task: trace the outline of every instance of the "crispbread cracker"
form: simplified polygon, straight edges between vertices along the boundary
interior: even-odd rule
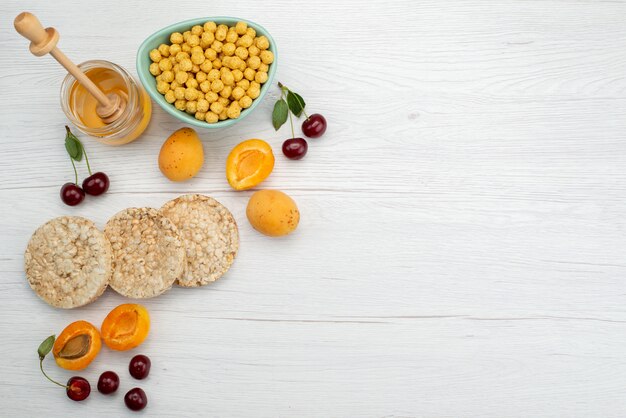
[[[155,209],[151,208],[129,208],[119,212],[110,219],[105,226],[104,233],[111,243],[113,254],[113,272],[110,282],[110,286],[119,293],[130,298],[148,298],[160,295],[171,287],[174,282],[182,275],[185,264],[185,252],[182,240],[175,225]]]
[[[97,299],[105,290],[112,274],[112,251],[109,242],[92,221],[79,217],[64,216],[50,220],[35,231],[28,244],[25,254],[25,271],[29,284],[39,297],[54,307],[69,309],[85,305]]]
[[[178,279],[178,284],[187,287],[193,287],[205,285],[218,279],[229,269],[233,262],[238,250],[239,240],[237,225],[231,213],[221,204],[214,199],[207,196],[195,194],[181,196],[168,202],[161,208],[161,212],[176,225],[183,238],[187,257],[187,261],[183,276]]]

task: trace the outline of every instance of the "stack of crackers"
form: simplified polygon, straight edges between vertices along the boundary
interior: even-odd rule
[[[181,196],[168,202],[159,210],[152,208],[128,208],[114,215],[106,224],[102,233],[91,220],[79,217],[66,216],[53,219],[36,230],[30,240],[25,253],[25,268],[28,282],[37,295],[52,306],[69,309],[85,305],[97,299],[108,285],[123,296],[136,299],[155,297],[170,289],[174,283],[186,287],[203,286],[220,278],[231,266],[236,256],[239,244],[238,228],[232,214],[219,202],[207,196],[194,194]]]

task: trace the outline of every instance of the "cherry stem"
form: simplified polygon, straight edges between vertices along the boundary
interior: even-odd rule
[[[92,173],[91,170],[87,153],[83,144],[76,136],[71,133],[69,126],[66,125],[65,127],[68,134],[72,135],[81,146],[85,159],[89,174],[91,177]]]
[[[44,357],[40,357],[40,369],[43,374],[48,380],[57,385],[67,389],[69,387],[67,386],[55,381],[48,376],[43,369],[43,363]]]
[[[75,184],[78,184],[78,176],[74,161],[70,156],[70,158],[75,174]]]
[[[299,97],[294,94],[294,96],[299,103],[302,107],[302,111],[308,121],[309,117],[304,109],[305,109],[305,107]],[[282,97],[283,90],[293,93],[291,90],[280,82],[278,82],[279,89],[280,87],[281,89],[281,99]],[[292,126],[292,130],[293,132],[293,128]]]

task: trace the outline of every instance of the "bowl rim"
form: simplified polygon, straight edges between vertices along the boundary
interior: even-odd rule
[[[212,16],[185,20],[164,27],[154,32],[150,35],[142,42],[137,50],[136,59],[136,68],[141,84],[151,98],[163,109],[169,114],[179,120],[197,127],[208,129],[212,129],[225,128],[231,126],[244,119],[255,109],[264,97],[271,86],[275,75],[278,58],[278,53],[275,41],[267,29],[255,22],[246,19],[228,16]],[[274,56],[274,60],[269,69],[267,82],[262,85],[259,97],[253,100],[252,105],[248,108],[241,112],[240,118],[234,119],[229,119],[211,124],[204,121],[197,120],[194,116],[178,110],[171,104],[165,101],[164,96],[154,89],[149,88],[149,83],[154,82],[154,78],[147,68],[143,69],[140,65],[142,53],[149,53],[148,44],[153,42],[156,37],[167,31],[170,33],[178,31],[182,28],[189,27],[207,22],[208,21],[215,21],[218,25],[225,21],[231,21],[233,22],[242,21],[268,38],[270,42],[270,46],[269,50],[273,52]]]

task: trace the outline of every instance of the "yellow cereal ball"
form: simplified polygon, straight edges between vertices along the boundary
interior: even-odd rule
[[[245,90],[247,90],[250,86],[250,81],[246,79],[243,79],[236,83],[237,86],[242,88]]]
[[[169,46],[170,57],[171,56],[175,56],[177,53],[182,51],[181,45],[179,44],[173,44]]]
[[[157,76],[161,74],[161,70],[159,64],[157,63],[151,63],[149,67],[149,70],[152,75]]]
[[[190,58],[189,53],[182,51],[181,51],[177,53],[175,57],[176,62],[179,63],[184,60]]]
[[[258,56],[260,53],[260,49],[254,45],[252,45],[247,49],[249,57],[250,56]]]
[[[201,53],[192,53],[191,60],[192,63],[198,65],[203,63],[206,59],[203,53],[199,52]]]
[[[255,81],[251,81],[250,83],[250,87],[257,89],[260,89],[261,87],[260,83],[259,83]]]
[[[194,117],[198,120],[204,121],[206,113],[204,112],[197,111],[194,116]]]
[[[158,49],[153,49],[149,52],[149,56],[152,61],[156,63],[158,63],[162,58],[161,54]]]
[[[219,97],[217,101],[225,108],[229,106],[230,104],[230,100],[228,98],[224,97]]]
[[[247,65],[245,61],[241,60],[241,64],[238,68],[239,70],[243,72],[247,67]]]
[[[266,72],[267,73],[269,69],[269,65],[264,63],[261,63],[257,71],[264,72]]]
[[[209,103],[204,97],[202,94],[198,99],[197,102],[197,111],[200,112],[206,113],[209,109],[210,104]]]
[[[199,65],[195,64],[192,64],[192,67],[191,72],[194,73],[194,74],[199,72],[200,70],[200,69]]]
[[[209,123],[216,123],[219,119],[217,114],[211,111],[210,111],[206,113],[205,117],[205,121]]]
[[[273,62],[274,58],[274,56],[272,52],[268,50],[263,50],[265,51],[261,51],[260,56],[262,62],[269,65],[270,64]]]
[[[210,91],[205,94],[205,98],[209,103],[210,104],[215,102],[218,101],[219,97],[217,93]]]
[[[227,116],[232,119],[237,119],[240,115],[241,110],[241,106],[236,102],[232,102],[228,108],[227,111]]]
[[[264,50],[268,49],[270,45],[269,42],[268,38],[264,36],[261,36],[256,38],[254,43],[260,50]]]
[[[235,30],[238,35],[242,35],[246,34],[248,27],[246,23],[242,21],[238,21],[235,26]]]
[[[204,54],[204,49],[200,46],[193,46],[191,49],[190,53],[192,56],[195,52],[196,53]]]
[[[206,81],[207,75],[205,72],[201,71],[199,71],[196,75],[195,77],[198,82],[198,83],[202,83],[202,82]]]
[[[165,44],[160,44],[158,48],[157,48],[162,57],[169,57],[170,53],[169,50],[169,46]]]
[[[212,44],[215,40],[215,36],[213,32],[208,32],[206,31],[202,33],[201,37],[201,41],[200,45],[204,48],[206,48]]]
[[[268,76],[267,72],[263,72],[259,71],[255,74],[255,78],[254,80],[258,83],[262,84],[266,82],[268,80]]]
[[[172,64],[173,65],[177,64],[176,57],[175,59],[175,54],[171,54],[169,58],[168,56],[168,59]],[[170,48],[170,52],[171,52],[173,48]],[[179,46],[176,44],[172,46]],[[178,51],[176,53],[180,52],[182,51]]]
[[[220,120],[224,120],[228,119],[227,112],[226,114],[226,109],[225,109],[218,115],[218,119]]]
[[[243,96],[238,102],[243,109],[249,108],[252,105],[253,99],[248,96]]]
[[[189,77],[185,84],[187,88],[192,88],[197,89],[199,85],[199,84],[195,78]]]
[[[183,43],[181,46],[181,51],[189,53],[191,50],[191,46],[188,44],[187,43]]]
[[[240,46],[241,47],[237,47],[234,52],[236,56],[243,60],[246,60],[248,57],[249,53],[248,49],[245,48]]]
[[[208,59],[204,59],[206,60],[201,64],[200,65],[200,70],[206,73],[208,73],[212,68],[212,63]]]
[[[225,86],[219,93],[221,97],[225,98],[229,98],[232,92],[232,87],[230,86]],[[169,84],[168,87],[169,89]]]
[[[184,40],[182,34],[178,32],[175,32],[170,35],[170,42],[173,44],[182,44]]]
[[[157,83],[163,81],[162,77],[161,75],[157,75],[155,78],[157,82]]]
[[[238,86],[233,89],[231,94],[233,98],[233,99],[238,100],[245,95],[245,90],[242,88]]]
[[[251,68],[246,68],[244,72],[243,71],[244,76],[246,79],[251,81],[254,80],[256,73],[256,71]]]
[[[246,34],[245,34],[238,39],[236,45],[239,46],[246,48],[250,47],[253,43],[253,38]]]
[[[261,63],[261,58],[258,56],[250,56],[246,62],[248,67],[251,69],[255,70],[258,69]]]
[[[193,64],[191,60],[187,58],[179,62],[180,70],[183,71],[191,71]]]
[[[210,48],[204,51],[204,54],[207,59],[208,60],[212,61],[216,59],[217,57],[217,52],[214,50]]]
[[[178,100],[184,99],[185,97],[185,93],[186,89],[182,87],[176,87],[174,90],[174,97]]]
[[[210,106],[210,110],[216,114],[220,115],[219,114],[224,111],[224,107],[221,103],[217,102],[212,102]]]
[[[174,104],[177,109],[183,111],[186,109],[186,100],[182,99],[178,99],[180,100],[176,100]]]
[[[199,36],[203,31],[204,30],[202,26],[198,25],[196,25],[191,28],[191,33]]]
[[[212,64],[213,68],[218,69],[220,69],[222,67],[222,63],[220,59],[218,58],[216,58],[216,59],[212,61]]]
[[[160,70],[162,71],[166,71],[171,70],[173,66],[172,65],[171,61],[168,59],[164,60],[162,60],[157,64]]]
[[[230,59],[228,63],[229,68],[233,70],[235,69],[239,69],[242,63],[244,63],[244,61],[240,58],[236,56],[232,56],[234,57],[230,57]]]
[[[230,43],[225,43],[222,48],[222,52],[223,52],[225,56],[231,56],[235,53],[236,47],[234,43],[228,42]]]
[[[223,44],[221,41],[217,40],[215,40],[211,45],[211,47],[209,47],[217,53],[220,53],[222,50]]]
[[[186,104],[186,112],[191,114],[195,114],[197,110],[197,103],[194,99],[194,101],[188,101]]]
[[[206,93],[210,91],[210,87],[211,83],[207,80],[204,81],[199,84],[199,86],[200,90],[204,93]]]
[[[221,76],[221,81],[227,86],[232,86],[235,82],[234,77],[231,71],[230,70],[226,70]]]
[[[170,83],[170,88],[173,90],[178,87],[180,87],[180,86],[175,80]]]
[[[167,93],[170,89],[170,84],[166,82],[162,81],[161,81],[157,83],[157,91],[158,91],[162,94],[163,94]]]
[[[187,81],[188,77],[188,73],[183,71],[178,71],[180,72],[175,73],[175,81],[181,85],[185,83]]]
[[[211,91],[218,93],[219,92],[224,88],[224,85],[222,81],[218,79],[219,80],[214,80],[211,84]],[[215,113],[219,113],[221,112],[217,112]]]
[[[236,43],[239,37],[235,30],[232,27],[227,33],[225,40],[230,43]]]
[[[194,34],[191,34],[193,35],[190,35],[188,41],[187,39],[187,44],[191,47],[198,46],[200,43],[200,39],[198,35]]]
[[[180,68],[179,64],[175,64],[172,69],[172,70],[174,73],[175,74],[181,71]],[[159,64],[161,64],[160,62]]]
[[[168,90],[165,94],[165,100],[169,103],[174,103],[176,100],[176,98],[173,90]]]
[[[256,37],[256,32],[253,28],[249,27],[245,33],[253,39]]]
[[[252,99],[256,99],[260,94],[260,89],[256,88],[253,88],[252,86],[246,91],[246,95],[250,97]]]
[[[221,75],[220,71],[218,69],[214,68],[207,73],[207,80],[210,82],[220,79]]]
[[[184,42],[187,42],[189,38],[190,35],[191,37],[191,32],[189,29],[188,31],[184,31],[182,35],[183,35],[183,38]]]
[[[212,21],[206,21],[208,22],[204,23],[203,28],[205,32],[210,32],[214,33],[216,31],[217,27],[216,23]]]
[[[163,81],[170,83],[173,81],[174,81],[174,73],[171,71],[167,70],[163,72],[162,71],[161,77]]]
[[[185,89],[185,93],[184,98],[187,100],[196,100],[198,97],[198,90],[197,90],[194,88],[189,87]]]
[[[234,79],[235,82],[238,82],[242,80],[243,76],[243,72],[238,69],[233,69],[232,72]]]
[[[217,27],[215,34],[215,38],[219,41],[221,41],[225,40],[227,34],[228,28],[228,26],[221,24]]]

